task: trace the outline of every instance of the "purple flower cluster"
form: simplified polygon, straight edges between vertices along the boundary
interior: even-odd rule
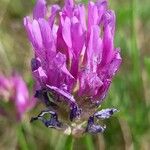
[[[32,108],[35,104],[35,100],[34,98],[30,98],[28,89],[27,88],[26,84],[22,78],[22,77],[18,75],[14,75],[10,77],[7,77],[3,75],[0,75],[0,98],[3,100],[7,102],[12,103],[15,107],[16,119],[18,120],[22,119],[23,116],[26,111]],[[8,113],[10,112],[5,112],[4,108],[0,108],[0,110],[2,114]]]
[[[115,15],[113,11],[109,10],[107,0],[98,0],[95,3],[89,0],[87,9],[83,4],[74,4],[73,0],[65,0],[64,8],[61,8],[57,5],[53,5],[47,8],[45,0],[37,0],[33,13],[33,19],[29,17],[24,17],[24,25],[28,34],[29,39],[33,47],[35,55],[31,62],[32,70],[33,75],[37,83],[37,87],[35,96],[42,100],[45,104],[48,111],[44,111],[36,117],[31,119],[33,120],[40,119],[46,126],[54,128],[66,130],[75,134],[86,132],[95,133],[104,131],[104,128],[94,123],[96,119],[100,119],[109,118],[117,109],[108,109],[95,113],[97,111],[98,107],[106,96],[113,77],[120,66],[121,60],[119,48],[114,48],[115,20]],[[46,113],[51,114],[49,119],[43,118]]]

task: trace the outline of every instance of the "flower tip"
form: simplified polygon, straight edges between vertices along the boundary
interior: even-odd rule
[[[46,12],[46,1],[44,0],[37,0],[36,3],[36,4],[33,11],[33,18],[36,19],[43,18],[45,16]]]
[[[70,6],[73,7],[74,5],[74,0],[65,0],[65,4],[66,6]]]

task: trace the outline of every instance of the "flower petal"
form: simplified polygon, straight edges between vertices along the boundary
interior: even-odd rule
[[[60,9],[59,5],[53,5],[49,8],[51,9],[51,14],[48,20],[50,26],[52,29],[55,19],[55,18],[57,14]]]
[[[51,41],[53,40],[52,37],[51,29],[47,21],[46,20],[41,18],[40,20],[39,18],[39,22],[38,20],[40,28],[43,41],[44,46],[46,49],[50,49],[51,47]]]
[[[99,119],[107,119],[111,117],[115,112],[118,112],[118,110],[114,108],[109,108],[105,109],[102,109],[102,110],[95,113],[94,116]]]
[[[75,0],[65,0],[65,6],[68,7],[66,6],[73,7],[74,6],[74,2],[73,1]]]
[[[37,20],[33,20],[32,26],[32,30],[33,36],[35,42],[36,48],[35,46],[36,50],[41,50],[43,47],[43,42],[40,28],[39,24]]]
[[[111,61],[114,56],[115,52],[114,51],[114,38],[115,22],[115,15],[113,11],[107,11],[104,15],[103,17],[104,25],[103,43],[103,49],[102,64],[103,66],[107,64]]]
[[[32,97],[32,99],[30,99],[28,90],[26,85],[22,78],[18,75],[15,75],[12,79],[14,83],[15,95],[14,94],[15,98],[14,96],[14,102],[16,106],[17,114],[19,118],[20,120],[22,116],[27,110],[35,105],[35,101]]]
[[[111,83],[111,80],[107,79],[104,81],[103,80],[103,85],[98,89],[97,93],[98,94],[93,97],[93,102],[97,102],[97,106],[98,104],[99,106],[102,101],[106,96],[108,92],[109,87]]]
[[[64,126],[63,125],[58,119],[58,118],[57,114],[53,111],[49,110],[44,110],[46,111],[42,111],[37,117],[32,117],[30,122],[36,121],[37,120],[41,120],[45,126],[51,128],[60,129]],[[49,114],[50,116],[50,118],[46,119],[44,116],[45,114]]]
[[[44,18],[46,14],[46,1],[44,0],[37,0],[36,4],[33,11],[33,18],[35,19]]]
[[[96,125],[94,122],[94,117],[90,117],[88,121],[87,128],[86,127],[86,132],[90,133],[91,134],[95,134],[104,132],[104,131],[106,128],[106,126],[103,127],[99,125]]]
[[[63,27],[62,30],[62,34],[63,38],[66,43],[66,44],[70,49],[72,47],[72,43],[71,34],[71,22],[69,18],[67,17],[66,17],[62,26]]]
[[[59,100],[64,100],[65,101],[71,105],[76,103],[75,99],[74,99],[73,95],[72,95],[66,91],[63,90],[56,87],[47,85],[47,88],[51,91],[52,91],[58,95],[63,97],[63,98]]]

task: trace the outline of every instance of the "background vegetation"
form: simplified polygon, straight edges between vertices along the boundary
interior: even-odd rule
[[[120,110],[118,114],[105,122],[107,129],[104,134],[94,135],[96,136],[86,135],[81,138],[75,140],[74,146],[74,150],[142,150],[150,150],[150,72],[150,1],[148,0],[110,0],[110,8],[115,10],[117,18],[116,35],[115,42],[117,47],[121,47],[121,52],[123,60],[120,72],[117,74],[111,87],[109,95],[103,104],[103,108],[114,106]],[[0,0],[0,72],[9,75],[15,70],[23,76],[30,89],[32,89],[33,82],[31,76],[30,65],[30,61],[32,57],[32,51],[27,38],[22,22],[23,17],[31,13],[35,0]],[[5,150],[21,149],[22,150],[42,150],[40,149],[49,150],[67,150],[67,147],[70,142],[70,137],[65,136],[54,130],[48,129],[38,122],[33,124],[28,123],[32,114],[36,114],[41,106],[38,104],[34,110],[27,113],[25,117],[21,123],[12,123],[12,121],[7,118],[0,116],[0,149]],[[56,1],[49,1],[49,3],[62,3],[62,1]],[[86,3],[88,0],[82,0]]]

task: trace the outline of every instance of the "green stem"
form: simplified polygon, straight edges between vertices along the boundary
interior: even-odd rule
[[[92,136],[90,135],[86,135],[84,139],[84,140],[87,150],[94,150],[95,149],[94,146],[92,139]]]
[[[74,140],[74,139],[71,135],[69,136],[68,137],[66,141],[66,143],[65,150],[73,150]]]
[[[28,150],[28,148],[25,137],[23,130],[23,126],[20,122],[20,124],[18,124],[17,129],[17,133],[18,143],[21,150]]]

